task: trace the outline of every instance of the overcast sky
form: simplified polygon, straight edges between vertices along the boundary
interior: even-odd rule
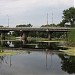
[[[14,27],[19,24],[26,24],[30,23],[31,24],[35,27],[40,27],[42,25],[47,24],[47,12],[48,14],[48,23],[51,24],[52,22],[52,12],[53,14],[53,23],[57,23],[56,24],[60,22],[62,20],[63,10],[70,8],[68,7],[73,7],[74,5],[74,0],[0,0],[0,25],[2,25],[7,26],[8,24],[8,16],[9,18],[9,23],[10,27]]]

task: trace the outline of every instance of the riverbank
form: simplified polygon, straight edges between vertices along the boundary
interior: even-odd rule
[[[61,51],[70,56],[75,56],[75,47],[70,47],[69,49],[65,50],[58,50]]]
[[[11,49],[7,50],[9,49],[4,49],[4,51],[2,52],[0,52],[0,56],[11,56],[19,54],[29,54],[33,52],[33,51],[36,52],[44,52],[50,54],[63,54],[65,53],[58,50],[54,50],[42,49]]]

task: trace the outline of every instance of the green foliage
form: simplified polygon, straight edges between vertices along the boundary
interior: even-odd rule
[[[65,22],[66,24],[65,20],[61,20],[63,21],[58,24],[57,25],[57,26],[64,27]]]
[[[70,8],[63,11],[63,18],[62,22],[63,24],[68,23],[72,26],[70,27],[74,27],[75,25],[75,8],[73,7]]]
[[[51,26],[55,27],[58,25],[53,24],[49,24],[47,25],[43,25],[40,27],[53,27]]]
[[[59,53],[59,57],[60,57],[62,61],[61,65],[61,69],[70,75],[75,74],[75,66],[74,68],[75,64],[75,57],[73,56],[69,56],[65,54],[66,55],[60,54]],[[66,50],[65,49],[65,51],[66,51]]]
[[[16,31],[15,30],[12,34],[12,36],[16,36],[16,37],[20,36],[21,33]]]
[[[27,24],[22,24],[20,25],[16,25],[16,27],[32,27],[32,25],[30,24],[25,25]]]
[[[71,29],[70,33],[69,31],[68,34],[68,41],[69,43],[68,44],[72,46],[75,46],[75,29]]]
[[[0,25],[0,27],[5,27],[2,25]]]

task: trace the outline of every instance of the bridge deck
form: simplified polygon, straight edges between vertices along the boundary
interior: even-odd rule
[[[66,31],[64,32],[70,31],[70,28],[62,27],[47,27],[35,28],[24,27],[20,27],[12,28],[0,27],[0,31],[60,31],[58,32]]]

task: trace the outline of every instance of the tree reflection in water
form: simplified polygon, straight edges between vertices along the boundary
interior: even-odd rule
[[[70,56],[61,54],[59,56],[61,59],[61,65],[62,63],[61,69],[70,74],[75,74],[75,57],[74,56]]]
[[[12,41],[8,40],[9,41],[5,40],[7,41],[0,41],[0,47],[7,48],[29,48],[36,49],[34,48],[43,49],[47,49],[45,48],[52,50],[59,50],[59,43],[57,42],[30,42],[32,41],[25,43],[27,42],[23,40],[19,41],[14,41],[16,40]]]
[[[0,63],[2,64],[4,61],[5,56],[0,56]]]
[[[9,65],[11,68],[12,64],[11,61],[11,57],[10,55],[8,59],[8,56],[0,56],[0,61],[1,65],[4,63]],[[8,60],[9,58],[9,62]],[[7,58],[6,59],[6,57],[7,57]]]

